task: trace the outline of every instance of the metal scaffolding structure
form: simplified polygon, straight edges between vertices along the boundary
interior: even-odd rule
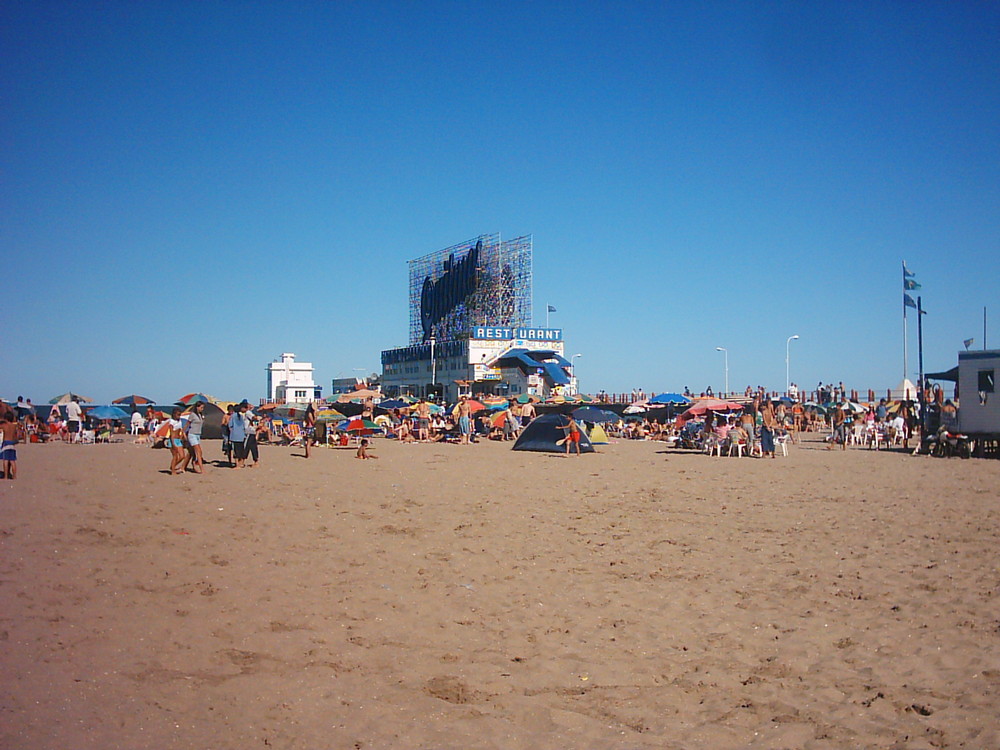
[[[480,236],[409,261],[410,346],[425,343],[432,337],[441,342],[466,339],[474,326],[530,326],[532,313],[532,235],[527,235],[504,241],[497,232]]]

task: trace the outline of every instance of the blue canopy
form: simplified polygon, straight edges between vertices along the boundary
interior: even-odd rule
[[[556,385],[568,385],[572,382],[563,369],[565,367],[570,367],[571,363],[553,350],[530,350],[523,348],[514,348],[504,353],[495,360],[494,364],[505,362],[516,364],[533,372],[541,368],[547,377]],[[545,361],[553,358],[555,362]]]
[[[691,402],[691,399],[681,394],[675,393],[662,393],[650,399],[649,403],[666,404],[686,404]]]

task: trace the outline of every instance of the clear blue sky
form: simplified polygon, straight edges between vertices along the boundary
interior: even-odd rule
[[[378,369],[381,349],[407,344],[407,260],[482,233],[533,234],[535,322],[552,303],[585,391],[722,387],[724,345],[729,351],[730,384],[784,388],[786,338],[792,334],[792,380],[804,385],[840,380],[857,388],[893,386],[902,377],[901,260],[916,273],[925,308],[925,367],[951,368],[966,337],[982,346],[983,308],[989,309],[992,347],[1000,348],[1000,3],[749,3],[201,2],[9,2],[0,4],[0,243],[7,286],[0,396],[47,399],[70,388],[103,402],[136,391],[166,402],[195,389],[225,398],[262,397],[267,363],[287,350],[316,365],[318,381]],[[916,326],[911,316],[910,375],[916,372]]]

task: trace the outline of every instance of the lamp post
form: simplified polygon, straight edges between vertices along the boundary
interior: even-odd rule
[[[432,374],[432,387],[436,387],[436,369],[435,348],[436,340],[434,336],[431,336],[429,340],[430,346],[430,354]]]
[[[571,369],[573,374],[574,386],[576,390],[576,393],[579,393],[578,380],[575,371],[575,359],[584,355],[578,353],[572,355],[570,360],[571,362]]]
[[[716,347],[716,351],[720,351],[724,353],[725,371],[725,395],[728,395],[729,390],[728,371],[728,350],[723,347]]]
[[[789,337],[786,341],[786,390],[785,395],[787,396],[789,391],[790,383],[789,371],[790,341],[800,339],[799,335],[796,334]]]

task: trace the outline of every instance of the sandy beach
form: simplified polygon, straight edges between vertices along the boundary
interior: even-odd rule
[[[19,445],[19,480],[0,484],[0,742],[6,750],[56,748],[1000,748],[1000,461],[934,459],[867,450],[827,451],[808,441],[775,460],[711,458],[649,442],[614,443],[582,458],[511,452],[508,444],[406,445],[376,440],[377,461],[355,461],[352,451],[320,449],[308,461],[286,448],[264,447],[260,468],[168,476],[168,454],[126,442],[114,445]],[[210,441],[205,457],[219,459],[220,442]]]

